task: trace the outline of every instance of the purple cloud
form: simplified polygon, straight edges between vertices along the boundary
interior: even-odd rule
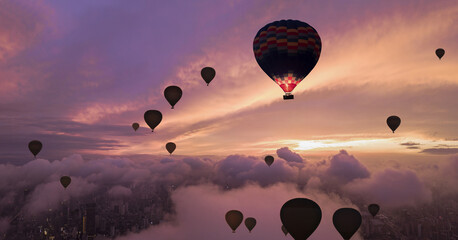
[[[408,170],[387,169],[376,173],[370,178],[353,180],[355,181],[349,183],[344,187],[345,191],[351,194],[355,197],[364,199],[368,202],[375,202],[382,206],[391,207],[397,207],[409,205],[414,205],[431,202],[432,198],[432,193],[418,177],[415,172]]]
[[[357,179],[367,178],[371,175],[367,168],[356,159],[353,155],[349,155],[345,150],[341,150],[340,153],[332,157],[329,161],[329,165],[328,169],[324,172],[325,178],[333,179],[340,184],[344,184]]]
[[[271,185],[280,182],[294,181],[298,176],[297,169],[288,165],[284,160],[278,159],[271,166],[267,166],[263,159],[238,155],[230,155],[216,164],[216,182],[222,184],[228,184],[232,187],[238,187],[248,182],[255,182],[263,186]]]
[[[282,158],[288,162],[293,162],[302,163],[304,162],[302,157],[298,154],[292,151],[287,147],[282,147],[284,148],[277,149],[277,153],[278,157]]]

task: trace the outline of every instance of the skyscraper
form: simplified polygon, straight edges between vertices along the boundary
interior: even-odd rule
[[[96,204],[94,203],[89,203],[91,204],[86,204],[86,211],[85,218],[83,218],[83,234],[85,229],[85,232],[88,240],[91,240],[95,238],[96,236],[96,223],[95,219],[96,213]]]

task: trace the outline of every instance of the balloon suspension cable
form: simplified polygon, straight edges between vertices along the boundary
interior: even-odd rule
[[[232,233],[235,233],[235,230],[233,230]]]
[[[209,83],[207,83],[207,86],[209,86]]]
[[[174,106],[172,106],[171,109],[174,109]]]

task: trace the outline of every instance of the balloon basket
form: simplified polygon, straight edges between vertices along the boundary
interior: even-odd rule
[[[284,95],[283,98],[285,100],[294,99],[294,95]]]

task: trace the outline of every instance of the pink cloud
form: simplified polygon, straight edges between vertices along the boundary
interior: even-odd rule
[[[374,173],[371,178],[361,179],[357,179],[344,186],[344,190],[355,197],[364,199],[369,202],[375,202],[384,207],[399,207],[409,205],[413,206],[424,203],[429,203],[432,199],[432,193],[418,177],[415,172],[408,170],[387,169]]]
[[[297,169],[288,165],[283,159],[276,159],[270,167],[265,163],[263,159],[255,157],[236,155],[231,155],[216,163],[216,173],[215,177],[217,182],[221,184],[227,184],[232,187],[238,187],[247,183],[252,182],[258,183],[259,185],[264,186],[271,185],[280,182],[294,181],[298,177]]]
[[[303,163],[304,161],[300,155],[292,151],[287,147],[282,147],[284,148],[277,149],[277,153],[278,157],[282,158],[288,162],[294,162]]]
[[[57,207],[59,202],[71,198],[82,198],[90,194],[106,194],[118,197],[127,197],[131,196],[136,185],[147,184],[173,185],[179,188],[212,184],[217,184],[221,190],[227,184],[233,191],[248,186],[258,186],[262,188],[269,188],[281,183],[290,184],[298,189],[305,189],[306,193],[320,192],[333,193],[352,200],[376,201],[386,206],[396,207],[416,204],[431,201],[431,192],[414,171],[402,169],[387,169],[371,174],[363,164],[353,156],[343,150],[326,161],[309,162],[304,166],[296,162],[287,162],[279,157],[269,168],[262,157],[232,155],[220,160],[214,160],[207,158],[183,157],[172,156],[164,158],[155,156],[148,159],[134,161],[127,158],[105,158],[89,161],[84,159],[79,155],[73,155],[65,158],[60,161],[50,161],[43,159],[37,159],[21,166],[16,166],[0,164],[0,192],[3,196],[0,202],[1,207],[9,207],[25,189],[30,189],[31,193],[26,198],[27,204],[23,207],[23,212],[35,215]],[[72,178],[72,182],[68,188],[64,189],[59,182],[60,176],[67,175]],[[451,166],[455,166],[454,161],[450,161]],[[455,175],[450,175],[451,180]],[[420,171],[428,171],[428,168]]]
[[[346,150],[341,150],[339,154],[333,156],[329,161],[329,166],[325,173],[325,177],[324,178],[338,182],[340,184],[344,184],[356,179],[362,179],[367,178],[371,175],[367,168],[356,159],[353,155],[349,155]]]
[[[172,199],[176,206],[176,215],[160,225],[152,227],[138,234],[133,233],[118,239],[123,240],[138,240],[149,239],[153,236],[159,239],[181,240],[188,239],[208,239],[217,238],[222,240],[237,239],[284,239],[281,229],[281,221],[279,216],[280,208],[287,200],[297,197],[306,197],[312,199],[320,205],[323,215],[320,226],[309,239],[313,240],[324,239],[340,239],[340,235],[334,228],[332,221],[332,215],[334,211],[343,206],[355,207],[350,203],[335,196],[331,197],[321,193],[300,193],[293,185],[285,184],[277,184],[264,188],[254,185],[248,185],[242,188],[223,192],[217,187],[213,185],[204,185],[180,188],[173,192]],[[225,212],[234,209],[240,210],[245,217],[253,217],[257,219],[257,224],[250,234],[242,223],[234,234],[224,220]],[[357,233],[353,239],[362,239]]]

